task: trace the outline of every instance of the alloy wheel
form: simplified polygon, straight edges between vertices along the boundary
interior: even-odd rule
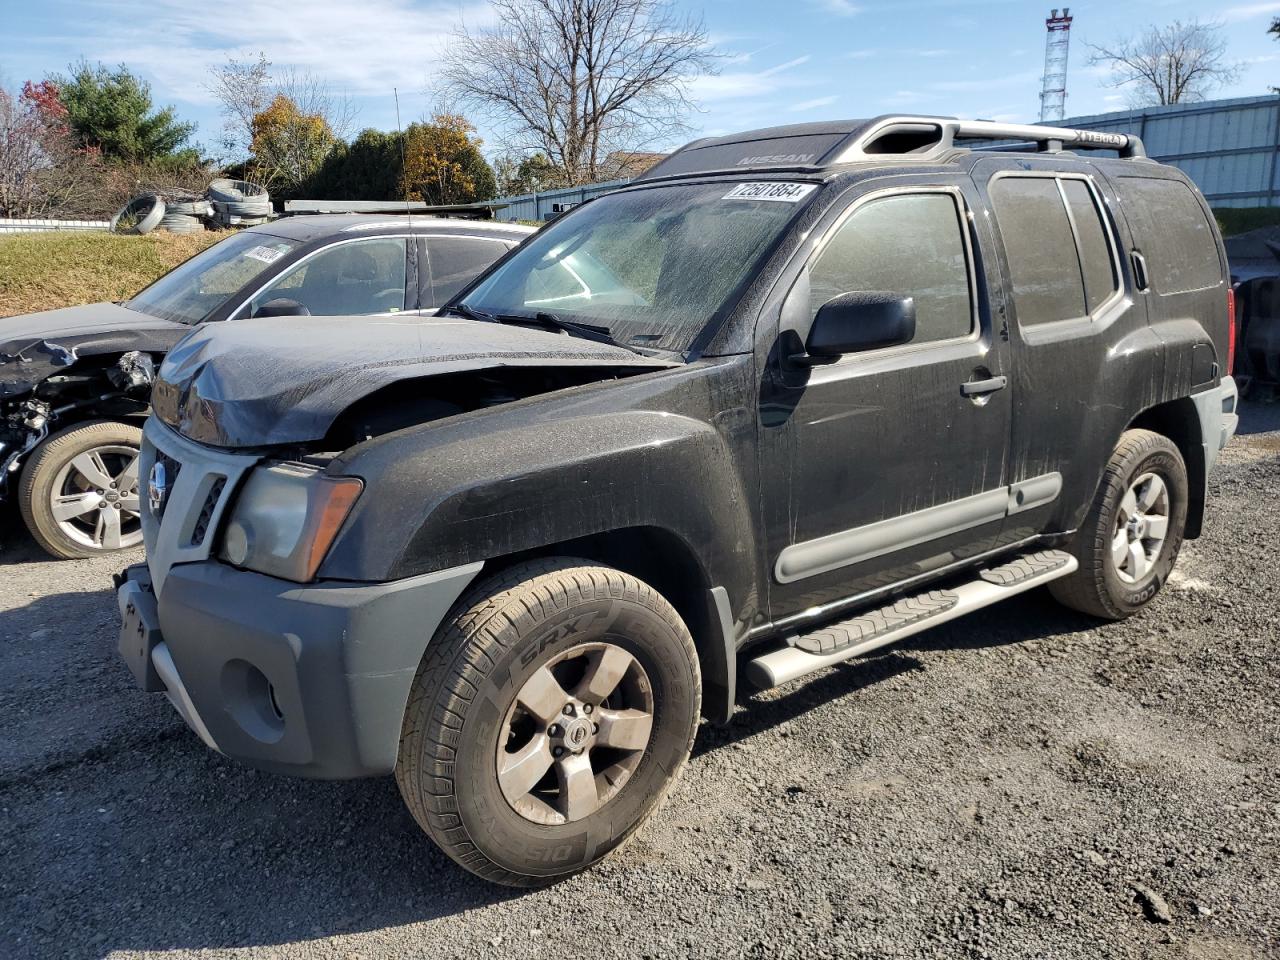
[[[139,494],[139,451],[130,446],[111,444],[92,448],[77,455],[61,467],[54,479],[50,496],[50,510],[61,531],[76,542],[97,550],[108,551],[136,546],[142,539]]]
[[[1118,511],[1111,546],[1111,560],[1121,580],[1126,583],[1133,584],[1143,580],[1149,573],[1160,556],[1168,536],[1170,507],[1168,486],[1157,473],[1144,473],[1134,481],[1122,499]]]
[[[653,729],[654,698],[650,681],[641,663],[630,653],[615,643],[594,642],[578,645],[546,661],[520,688],[500,730],[496,761],[499,786],[510,806],[525,819],[541,824],[554,825],[580,820],[598,811],[618,794],[637,768],[649,744]]]

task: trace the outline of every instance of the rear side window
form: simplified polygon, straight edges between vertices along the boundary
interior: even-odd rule
[[[953,195],[940,192],[891,196],[874,200],[857,209],[837,230],[810,268],[811,313],[815,314],[825,302],[843,293],[868,291],[887,292],[914,298],[917,318],[915,342],[939,341],[967,335],[972,328],[973,314],[968,266],[960,209]]]
[[[1119,289],[1112,252],[1106,229],[1093,193],[1083,180],[1064,179],[1059,182],[1076,230],[1081,268],[1083,275],[1088,310],[1091,314]]]
[[[1126,177],[1122,179],[1126,211],[1138,227],[1137,247],[1145,255],[1152,285],[1157,294],[1170,295],[1208,289],[1222,283],[1222,267],[1219,259],[1215,234],[1199,202],[1190,188],[1180,180]]]
[[[509,249],[505,244],[498,241],[464,237],[432,238],[427,241],[434,301],[435,305],[443,305]]]
[[[1055,178],[1005,177],[994,182],[990,190],[1009,266],[1012,292],[1019,322],[1024,326],[1082,317],[1086,314],[1084,288],[1071,226]]]

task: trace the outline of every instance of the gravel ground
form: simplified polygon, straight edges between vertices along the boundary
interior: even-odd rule
[[[121,560],[51,563],[10,530],[0,584],[0,719],[0,953],[2,957],[580,957],[1112,957],[1234,960],[1280,957],[1280,625],[1280,405],[1253,406],[1216,475],[1205,537],[1187,546],[1169,587],[1147,613],[1124,624],[1100,626],[1035,593],[925,634],[882,654],[746,701],[729,728],[703,730],[682,783],[661,813],[619,857],[549,890],[520,894],[487,886],[454,867],[413,826],[390,779],[342,783],[293,781],[248,770],[205,750],[161,698],[137,692],[114,652],[116,616],[108,577]]]

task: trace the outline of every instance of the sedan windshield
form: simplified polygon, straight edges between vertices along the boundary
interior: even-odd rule
[[[754,269],[817,187],[809,184],[744,184],[722,181],[712,184],[658,186],[607,195],[537,233],[459,303],[473,314],[501,318],[552,318],[596,326],[624,345],[684,352],[706,326],[732,309]]]
[[[124,304],[131,309],[157,317],[188,324],[201,322],[235,293],[264,273],[299,244],[295,241],[263,234],[246,232],[235,235],[211,247],[177,267]]]

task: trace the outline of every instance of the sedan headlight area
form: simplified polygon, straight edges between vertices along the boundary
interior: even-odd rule
[[[281,462],[265,464],[252,471],[235,501],[230,519],[225,527],[219,557],[233,565],[297,582],[311,581],[364,486],[359,478],[326,476],[318,469],[301,463]]]

